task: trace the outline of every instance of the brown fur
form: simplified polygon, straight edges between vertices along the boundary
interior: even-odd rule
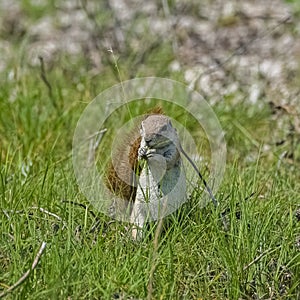
[[[140,124],[137,124],[134,128],[123,140],[119,145],[115,156],[118,160],[115,165],[115,168],[111,160],[108,164],[106,171],[106,185],[112,193],[124,200],[130,201],[134,201],[136,196],[137,185],[136,180],[134,174],[139,175],[141,169],[138,165],[138,150],[140,146],[141,140],[140,133],[136,139]],[[141,120],[142,121],[150,115],[157,114],[163,114],[162,107],[156,106],[147,113]],[[125,182],[119,177],[125,178],[127,182]],[[129,160],[129,165],[127,163]],[[131,169],[133,172],[132,174]],[[126,183],[129,182],[130,184]]]

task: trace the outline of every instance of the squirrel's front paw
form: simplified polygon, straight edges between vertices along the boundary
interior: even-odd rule
[[[139,159],[146,159],[152,156],[153,153],[155,153],[155,149],[151,149],[148,147],[140,147],[138,150],[138,155]]]
[[[145,158],[147,152],[147,148],[145,147],[140,147],[138,150],[138,156],[141,160],[141,158]]]

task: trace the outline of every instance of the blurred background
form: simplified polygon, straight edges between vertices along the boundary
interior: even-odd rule
[[[300,68],[300,4],[297,0],[241,1],[234,0],[226,1],[192,1],[161,0],[157,1],[121,0],[85,1],[60,1],[32,0],[16,1],[0,0],[0,72],[2,89],[0,96],[6,103],[2,108],[2,121],[7,115],[8,106],[18,107],[17,103],[22,93],[31,94],[32,107],[39,111],[48,106],[46,116],[52,109],[66,112],[72,108],[79,113],[92,99],[104,89],[123,80],[145,76],[167,77],[183,82],[201,93],[214,108],[225,126],[228,145],[248,143],[247,154],[253,145],[258,147],[263,139],[267,151],[268,143],[282,147],[278,152],[292,159],[297,154],[295,140],[299,142],[300,130],[299,112]],[[3,142],[7,139],[9,120],[1,123],[6,129],[0,129]],[[79,116],[74,112],[74,120]],[[70,119],[70,125],[75,126]]]

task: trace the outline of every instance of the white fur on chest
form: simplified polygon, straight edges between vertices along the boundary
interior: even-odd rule
[[[178,149],[178,137],[175,129],[172,127],[167,130],[173,130],[171,143],[167,143],[166,146],[160,147],[150,149],[143,169],[140,175],[135,202],[132,209],[131,220],[138,228],[142,228],[145,222],[159,219],[164,217],[178,209],[186,200],[186,179],[182,161]],[[143,153],[146,146],[145,138],[142,134],[142,139],[140,149],[144,150]],[[133,237],[137,238],[141,236],[137,229],[133,231]]]

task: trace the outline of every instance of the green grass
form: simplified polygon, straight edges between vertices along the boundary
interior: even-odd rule
[[[0,191],[1,203],[0,286],[2,291],[12,284],[30,267],[43,240],[48,243],[38,265],[26,281],[10,294],[6,299],[112,299],[118,295],[122,299],[138,298],[144,299],[149,296],[148,283],[154,266],[152,299],[264,299],[270,297],[278,299],[297,299],[299,295],[300,253],[296,243],[300,233],[300,224],[294,214],[299,207],[299,167],[283,161],[279,167],[275,146],[270,151],[273,155],[267,155],[238,128],[231,121],[236,120],[235,111],[227,110],[223,107],[215,107],[228,136],[229,154],[233,148],[241,150],[240,156],[235,152],[231,153],[222,185],[217,195],[221,205],[217,212],[211,204],[201,209],[198,205],[199,193],[172,216],[167,217],[156,247],[153,243],[157,224],[150,225],[149,234],[141,243],[132,242],[125,224],[119,222],[111,223],[108,217],[94,211],[95,216],[88,211],[93,209],[78,189],[72,168],[71,155],[72,136],[77,121],[86,104],[80,102],[80,92],[73,89],[69,79],[63,79],[59,74],[49,74],[49,80],[55,77],[60,81],[55,87],[59,106],[54,108],[47,94],[47,89],[37,76],[24,76],[18,82],[8,84],[1,92],[1,148]],[[254,122],[258,114],[249,112],[246,106],[240,110],[240,123],[254,140],[258,122]],[[21,91],[14,102],[9,102],[6,96],[16,87]],[[270,114],[267,110],[260,114],[261,126],[263,130]],[[229,231],[224,231],[219,212],[225,212]],[[59,216],[62,221],[36,208],[42,208]],[[86,204],[88,209],[76,206],[67,201]],[[101,221],[96,231],[90,231],[97,220]],[[62,85],[67,96],[59,99]],[[247,161],[247,152],[251,153],[252,160]],[[93,92],[88,90],[91,84],[86,84],[88,95]]]
[[[27,65],[23,48],[14,40],[17,56],[6,66],[10,76],[1,73],[0,105],[0,294],[15,283],[30,267],[43,241],[47,244],[37,266],[26,280],[4,299],[229,299],[300,299],[300,223],[299,219],[300,171],[299,145],[293,146],[297,139],[277,146],[278,136],[286,137],[284,128],[278,128],[269,106],[234,102],[235,95],[231,95],[213,107],[224,129],[228,150],[227,166],[223,181],[217,195],[220,205],[216,210],[211,203],[200,209],[201,189],[195,192],[189,201],[173,214],[164,219],[161,235],[157,238],[159,224],[151,224],[144,240],[138,243],[131,240],[130,225],[112,220],[92,207],[78,188],[72,165],[72,141],[77,122],[86,105],[103,90],[119,82],[119,77],[125,80],[137,76],[161,76],[183,81],[184,75],[182,71],[173,73],[168,70],[169,63],[176,58],[170,43],[143,35],[139,38],[144,48],[137,52],[129,46],[123,55],[114,59],[106,57],[100,75],[93,75],[88,72],[88,64],[83,58],[70,62],[67,57],[61,57],[50,67],[46,65],[46,75],[52,90],[51,96],[40,76],[40,68]],[[181,114],[177,107],[165,105],[166,114],[175,115],[202,142],[199,146],[206,155],[208,146],[202,131],[193,132],[193,120]],[[28,18],[35,20],[43,16],[45,8],[54,13],[56,4],[52,1],[39,6],[23,0],[22,6]],[[135,103],[131,108],[134,116],[149,108]],[[109,22],[105,16],[99,15],[97,22]],[[220,216],[221,212],[228,226],[225,231]],[[128,115],[118,119],[119,126],[128,119]],[[114,121],[113,117],[106,124],[110,129]],[[81,207],[72,203],[84,204],[86,208]],[[114,67],[117,62],[120,72]],[[153,47],[145,47],[150,42]],[[268,103],[265,98],[260,103]]]
[[[230,196],[222,201],[222,206],[231,209],[227,216],[229,224],[229,232],[224,232],[219,217],[211,205],[201,210],[197,208],[197,199],[194,199],[172,218],[168,220],[169,225],[159,241],[157,261],[153,261],[153,236],[138,244],[132,242],[122,223],[107,226],[108,219],[100,215],[101,224],[98,233],[89,233],[90,228],[96,220],[84,210],[62,202],[61,199],[73,199],[71,201],[86,202],[78,192],[70,170],[64,170],[62,166],[48,168],[47,180],[44,181],[46,169],[37,176],[32,175],[23,184],[14,179],[11,184],[7,183],[1,199],[6,196],[2,206],[8,211],[9,218],[2,214],[1,219],[1,262],[3,270],[0,283],[12,284],[28,269],[42,241],[48,242],[45,253],[34,273],[26,282],[13,293],[13,299],[22,299],[26,297],[33,299],[65,298],[70,297],[80,299],[111,299],[114,293],[121,293],[125,298],[131,296],[143,298],[147,297],[147,286],[151,267],[155,262],[156,268],[154,275],[154,298],[185,299],[226,299],[251,298],[255,296],[264,297],[270,293],[270,287],[277,298],[295,299],[299,290],[299,249],[296,248],[295,243],[299,228],[294,213],[298,203],[296,189],[290,176],[274,177],[274,170],[259,173],[253,165],[245,170],[236,166],[230,168],[228,178],[221,190]],[[65,220],[66,226],[54,218],[31,208],[34,204],[52,211]],[[247,268],[250,263],[261,254],[265,254],[256,262]],[[245,200],[253,190],[258,193],[249,199]],[[10,210],[24,210],[21,212],[10,212]],[[268,189],[263,193],[258,192],[263,189]],[[8,177],[3,174],[4,180]]]

